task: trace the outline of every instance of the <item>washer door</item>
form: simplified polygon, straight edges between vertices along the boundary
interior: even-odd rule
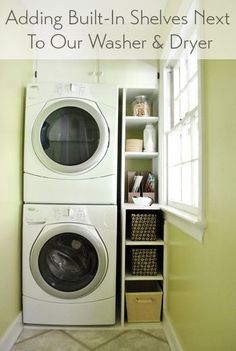
[[[58,173],[67,173],[76,174],[87,171],[97,165],[102,159],[106,153],[109,143],[109,130],[104,117],[95,103],[91,103],[78,99],[66,99],[54,102],[41,111],[34,124],[32,134],[32,141],[34,150],[37,156],[46,167]]]
[[[54,296],[62,298],[77,298],[88,294],[94,291],[103,280],[107,270],[108,260],[106,249],[100,237],[94,227],[90,227],[81,225],[68,224],[66,225],[55,225],[51,228],[50,226],[46,226],[39,235],[32,248],[30,258],[30,265],[33,276],[38,285],[46,292]]]

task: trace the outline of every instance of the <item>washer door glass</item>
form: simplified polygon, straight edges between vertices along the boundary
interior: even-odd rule
[[[61,291],[68,292],[76,291],[84,288],[93,280],[96,275],[98,268],[98,257],[95,249],[87,239],[78,234],[70,233],[64,233],[53,237],[45,243],[39,255],[39,269],[42,276],[47,283],[54,288]]]
[[[42,111],[37,118],[33,127],[33,131],[32,135],[33,145],[36,154],[40,160],[47,168],[60,173],[77,173],[87,171],[97,165],[103,158],[107,150],[109,143],[109,131],[104,117],[97,107],[95,103],[90,103],[80,100],[65,99],[51,104]]]

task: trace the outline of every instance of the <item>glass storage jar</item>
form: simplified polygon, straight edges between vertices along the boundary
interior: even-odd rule
[[[144,95],[139,95],[141,96],[136,96],[135,99],[132,104],[133,114],[133,116],[150,116],[150,106],[146,96]]]

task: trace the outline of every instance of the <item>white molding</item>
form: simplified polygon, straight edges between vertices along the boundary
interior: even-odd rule
[[[175,226],[185,233],[189,235],[201,243],[203,242],[203,237],[205,229],[205,225],[203,221],[198,221],[197,218],[192,215],[189,215],[184,212],[175,209],[167,206],[162,206],[161,204],[160,208],[164,211],[165,215],[165,220],[169,223]]]
[[[0,351],[10,351],[10,350],[16,341],[23,329],[22,317],[22,313],[19,313],[19,315],[17,317],[11,324],[3,335],[0,339]]]
[[[176,333],[169,317],[167,313],[165,311],[163,318],[163,327],[169,344],[171,349],[171,351],[183,351],[183,349],[177,337]]]

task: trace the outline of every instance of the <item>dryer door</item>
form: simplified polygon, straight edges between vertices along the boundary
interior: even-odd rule
[[[46,292],[54,296],[62,298],[77,298],[88,294],[94,291],[103,280],[107,270],[108,262],[108,258],[106,249],[100,237],[94,227],[84,225],[68,224],[58,225],[46,226],[39,235],[32,248],[30,258],[30,265],[33,276],[38,285]]]
[[[99,163],[105,155],[109,144],[109,130],[105,119],[98,107],[95,103],[79,99],[63,99],[65,100],[54,101],[41,111],[36,120],[33,127],[32,136],[33,147],[37,156],[46,167],[58,173],[75,174],[88,171]]]

